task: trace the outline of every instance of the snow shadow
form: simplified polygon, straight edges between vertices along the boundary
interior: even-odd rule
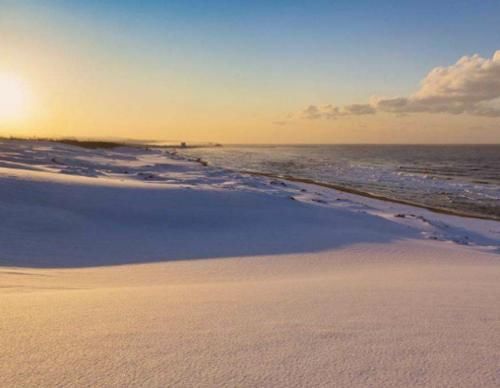
[[[372,215],[307,204],[287,198],[256,192],[202,190],[185,188],[126,187],[70,184],[10,179],[0,181],[0,265],[39,268],[61,268],[86,267],[179,260],[315,252],[339,248],[361,243],[386,243],[399,239],[418,238],[418,231]]]

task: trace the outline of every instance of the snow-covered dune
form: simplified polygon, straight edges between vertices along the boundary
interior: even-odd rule
[[[55,143],[0,141],[0,386],[476,386],[499,386],[500,376],[500,223],[438,214],[426,210],[361,197],[316,186],[257,177],[203,166],[161,149],[122,148],[93,150]]]

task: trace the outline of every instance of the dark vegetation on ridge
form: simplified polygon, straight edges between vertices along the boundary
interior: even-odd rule
[[[140,144],[136,144],[121,142],[110,141],[92,140],[63,139],[51,138],[29,137],[16,137],[12,136],[8,137],[0,137],[0,141],[41,141],[59,143],[91,149],[97,149],[99,148],[110,149],[123,146],[128,146],[132,145],[137,146]]]
[[[137,147],[160,148],[188,148],[211,147],[213,146],[218,147],[222,146],[217,143],[212,143],[200,145],[188,145],[184,142],[168,144],[154,144],[154,143],[129,140],[118,141],[90,139],[87,140],[71,138],[55,138],[33,137],[0,136],[0,141],[37,141],[59,143],[74,146],[90,149],[111,149],[119,147]]]

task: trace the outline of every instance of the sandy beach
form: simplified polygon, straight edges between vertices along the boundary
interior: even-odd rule
[[[500,222],[435,213],[429,210],[359,196],[309,184],[251,175],[200,165],[168,150],[134,148],[90,149],[50,142],[1,141],[0,150],[0,386],[226,386],[230,387],[359,386],[471,386],[494,387],[500,385]]]

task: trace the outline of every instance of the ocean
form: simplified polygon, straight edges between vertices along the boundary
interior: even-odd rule
[[[241,171],[262,173],[311,180],[320,184],[329,184],[350,190],[383,197],[392,200],[408,202],[417,205],[474,216],[500,219],[500,145],[296,145],[236,146],[187,148],[181,152],[193,158],[200,158],[214,166]]]

